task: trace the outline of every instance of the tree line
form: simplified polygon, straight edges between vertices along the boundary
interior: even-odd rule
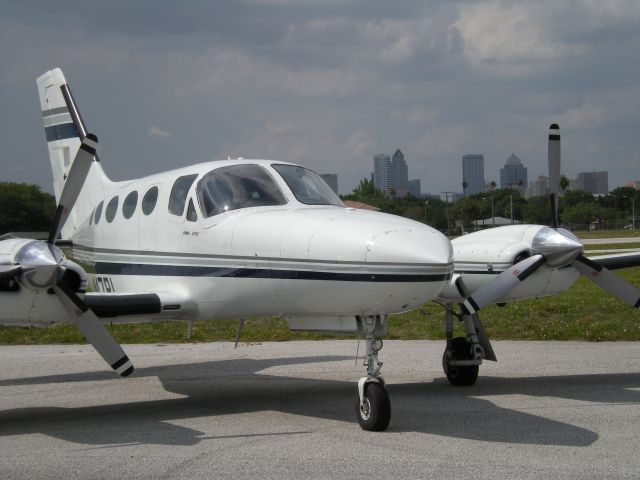
[[[472,221],[491,218],[493,205],[493,215],[497,217],[512,218],[517,222],[547,225],[551,223],[551,210],[549,196],[523,198],[518,189],[500,188],[487,192],[465,196],[447,204],[441,199],[432,197],[424,198],[410,195],[403,198],[394,198],[375,188],[374,183],[365,177],[350,194],[340,196],[344,200],[359,201],[376,207],[384,212],[403,216],[425,223],[442,230],[455,227],[456,223],[461,224],[468,230],[472,229]],[[566,190],[560,198],[559,205],[559,215],[563,225],[584,226],[595,223],[600,228],[607,228],[616,225],[627,225],[631,223],[632,205],[640,208],[640,191],[627,187],[618,187],[605,196],[595,197],[591,193],[580,190]]]
[[[512,212],[514,221],[536,224],[551,224],[550,204],[548,196],[524,198],[517,189],[496,189],[491,192],[469,195],[448,204],[439,198],[422,198],[411,196],[395,198],[376,189],[372,181],[364,178],[351,193],[342,196],[343,200],[354,200],[378,207],[381,211],[406,217],[446,230],[448,225],[452,230],[458,221],[469,231],[474,220],[492,218],[492,204],[495,217],[511,218]],[[604,228],[615,225],[627,225],[631,223],[632,203],[640,209],[640,191],[627,187],[618,187],[605,196],[597,197],[582,190],[566,190],[560,200],[559,212],[562,223],[572,225],[587,225],[595,223]],[[0,233],[34,231],[48,231],[54,215],[56,206],[54,197],[33,184],[0,182]]]
[[[31,232],[36,231],[41,232],[49,230],[55,213],[56,205],[53,195],[46,192],[42,192],[39,186],[32,184],[4,182],[0,182],[0,234],[12,232]]]

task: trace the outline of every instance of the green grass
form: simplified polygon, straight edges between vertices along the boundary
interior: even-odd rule
[[[614,244],[588,244],[584,245],[585,251],[594,250],[607,250],[630,249],[636,249],[640,250],[640,242],[630,242],[632,243]]]
[[[640,230],[624,230],[605,230],[583,231],[574,231],[573,233],[581,239],[589,239],[612,238],[619,238],[636,237],[640,236]]]
[[[481,318],[491,339],[612,341],[617,340],[640,341],[640,310],[632,308],[602,290],[586,279],[580,278],[569,291],[559,295],[539,299],[514,302],[503,307],[491,306],[482,311]],[[185,321],[138,324],[114,325],[108,328],[120,343],[181,343],[231,341],[235,339],[238,322],[233,320],[194,322],[191,340],[186,338],[187,326]],[[430,303],[414,311],[389,317],[389,339],[444,339],[444,310],[438,305]],[[87,343],[76,327],[69,325],[60,325],[43,329],[12,327],[0,327],[0,344],[66,344]],[[293,332],[289,331],[283,319],[254,319],[246,322],[241,337],[241,342],[279,341],[329,338],[317,334]],[[640,267],[616,272],[636,285],[640,285]]]

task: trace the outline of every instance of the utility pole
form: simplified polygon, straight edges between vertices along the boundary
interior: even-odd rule
[[[513,203],[512,192],[510,195],[510,211],[511,223],[513,226]]]
[[[450,191],[445,191],[447,192],[442,192],[440,193],[445,195],[446,211],[447,230],[447,234],[448,236],[450,231],[449,224],[450,226],[449,217],[449,212],[448,207],[449,203],[448,199],[450,194],[454,193]]]
[[[428,200],[425,200],[425,223],[428,224],[427,208],[428,206]]]

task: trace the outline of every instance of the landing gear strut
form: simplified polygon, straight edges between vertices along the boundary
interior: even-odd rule
[[[379,316],[368,316],[360,318],[360,325],[365,336],[367,376],[359,379],[358,384],[358,400],[356,406],[357,418],[362,429],[369,431],[383,431],[388,427],[391,413],[391,405],[384,381],[380,374],[382,363],[378,358],[378,352],[382,349],[383,343],[382,339],[378,336],[383,329],[384,318]]]
[[[495,354],[477,314],[469,315],[464,313],[459,317],[464,325],[466,337],[453,337],[453,304],[445,305],[446,312],[445,317],[447,344],[442,360],[444,373],[452,386],[473,386],[477,379],[480,366],[484,359],[496,361]]]

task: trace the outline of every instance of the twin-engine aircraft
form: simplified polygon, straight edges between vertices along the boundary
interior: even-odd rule
[[[640,265],[640,254],[586,259],[581,243],[570,232],[553,226],[517,225],[473,233],[452,241],[429,226],[398,216],[347,208],[317,174],[302,166],[280,161],[239,159],[207,162],[130,181],[114,182],[107,177],[96,153],[97,136],[88,133],[61,69],[54,69],[40,76],[37,82],[58,207],[47,242],[10,237],[0,241],[0,324],[40,326],[72,321],[112,368],[123,377],[134,371],[130,360],[102,322],[134,322],[182,319],[196,320],[266,316],[285,318],[292,330],[356,333],[366,338],[366,374],[358,382],[357,419],[364,430],[382,431],[389,425],[391,408],[378,357],[390,314],[411,310],[433,300],[445,306],[447,341],[443,359],[444,372],[452,385],[474,385],[482,360],[497,360],[477,314],[487,304],[554,294],[567,290],[581,273],[637,308],[640,304],[640,290],[605,269]],[[550,138],[550,162],[559,179],[559,129],[552,124]],[[453,338],[453,317],[462,320],[467,336]],[[558,190],[551,195],[555,212]]]

